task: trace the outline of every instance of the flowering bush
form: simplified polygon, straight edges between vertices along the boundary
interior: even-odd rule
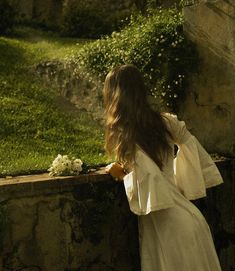
[[[100,39],[83,47],[73,59],[80,68],[84,67],[85,72],[87,77],[91,79],[95,76],[103,82],[106,74],[114,67],[121,64],[135,64],[143,74],[147,85],[153,97],[158,98],[160,105],[173,109],[178,98],[182,97],[183,91],[186,85],[185,81],[187,73],[197,66],[197,56],[195,48],[187,39],[183,31],[183,16],[177,9],[157,9],[151,11],[147,16],[139,15],[132,17],[129,25],[119,32],[113,32],[111,36]]]
[[[75,175],[79,175],[79,174],[82,170],[82,161],[79,159],[72,158],[71,160],[68,156],[69,155],[63,155],[58,154],[58,155],[52,163],[52,166],[48,169],[50,177],[51,176],[58,176]]]

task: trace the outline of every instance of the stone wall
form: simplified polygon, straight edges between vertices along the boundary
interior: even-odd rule
[[[38,64],[34,67],[33,71],[43,78],[43,81],[47,84],[55,84],[58,89],[58,93],[70,103],[80,110],[84,110],[88,112],[92,117],[100,123],[103,123],[104,113],[103,100],[102,93],[103,83],[93,77],[91,81],[84,73],[83,73],[77,69],[76,64],[57,61],[56,59],[52,61],[44,61]]]
[[[235,61],[235,5],[233,0],[210,0],[208,1],[197,1],[197,4],[187,6],[184,10],[185,18],[185,31],[191,40],[196,43],[200,58],[200,65],[197,73],[191,75],[189,79],[190,84],[187,91],[185,100],[180,103],[180,115],[186,122],[193,132],[207,149],[211,153],[220,153],[234,156],[235,152]]]
[[[49,178],[47,174],[27,177],[17,177],[10,179],[0,179],[0,271],[7,271],[93,271],[140,271],[140,266],[138,250],[138,240],[137,217],[130,212],[123,186],[122,184],[114,182],[109,176],[101,172],[73,177],[65,177]],[[235,191],[234,187],[235,171],[235,162],[231,160],[217,162],[224,179],[224,184],[208,190],[208,197],[195,202],[205,216],[211,228],[220,260],[224,271],[235,271],[235,221],[234,217],[235,209]]]
[[[207,197],[203,199],[198,200],[194,202],[197,206],[202,212],[206,219],[211,229],[215,244],[218,255],[221,263],[222,271],[235,271],[235,215],[234,217],[235,211],[235,160],[228,160],[221,163],[217,163],[224,180],[224,184],[214,188],[207,190]]]
[[[127,201],[121,185],[114,182],[105,174],[88,175],[72,178],[48,178],[48,174],[22,178],[15,178],[11,180],[0,180],[0,212],[8,219],[4,225],[0,220],[0,245],[0,270],[5,271],[9,270],[14,271],[22,270],[27,271],[111,271],[139,271],[138,252],[138,239],[136,217],[129,212]]]

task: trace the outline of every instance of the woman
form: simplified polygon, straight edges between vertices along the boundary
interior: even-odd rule
[[[183,121],[179,121],[175,115],[165,113],[161,114],[152,110],[147,101],[147,91],[140,73],[134,65],[123,65],[112,70],[106,77],[103,94],[106,114],[106,150],[110,155],[114,155],[119,163],[113,163],[107,167],[107,171],[118,181],[123,181],[131,211],[138,215],[141,264],[141,271],[217,271],[221,270],[214,246],[209,227],[200,211],[189,201],[206,196],[206,189],[219,184],[223,182],[220,174],[213,161],[194,136],[189,133]],[[178,151],[174,160],[174,144],[178,145]]]

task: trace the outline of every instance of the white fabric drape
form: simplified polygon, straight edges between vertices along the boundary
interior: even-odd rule
[[[206,196],[206,188],[208,188],[221,184],[223,181],[218,169],[212,159],[194,136],[190,136],[186,143],[180,145],[177,155],[175,159],[175,176],[176,184],[179,188],[185,197],[191,200],[197,199]]]
[[[125,188],[131,211],[138,215],[142,215],[147,214],[153,211],[168,208],[173,206],[174,204],[172,197],[171,192],[168,187],[166,181],[159,168],[145,153],[138,149],[136,156],[136,160],[135,165],[133,171],[124,177],[124,182]]]
[[[181,192],[187,199],[192,200],[206,196],[206,188],[212,187],[222,183],[223,181],[218,169],[210,156],[201,145],[198,141],[187,129],[184,121],[179,121],[176,115],[165,114],[166,124],[173,137],[172,142],[177,145],[179,149],[176,157],[174,160],[174,173],[172,176],[176,185]],[[152,211],[168,208],[174,205],[174,202],[169,187],[166,182],[166,174],[159,169],[159,168],[146,153],[137,147],[134,169],[124,177],[124,184],[130,208],[135,214],[140,215],[147,214]]]
[[[186,127],[184,122],[178,120],[176,116],[165,113],[164,117],[167,126],[172,135],[170,143],[173,152],[167,156],[162,172],[156,164],[142,149],[137,146],[136,157],[134,166],[131,172],[124,177],[124,184],[131,211],[138,215],[141,265],[141,271],[221,271],[221,269],[215,249],[209,227],[201,212],[189,200],[206,196],[206,188],[217,185],[223,182],[222,178],[216,166],[209,155],[200,144],[195,137],[190,134]],[[179,149],[175,160],[173,154],[174,144],[177,144]]]

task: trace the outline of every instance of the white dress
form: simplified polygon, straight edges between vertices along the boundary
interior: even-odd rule
[[[135,163],[132,171],[124,177],[124,184],[131,211],[138,215],[141,265],[141,271],[221,271],[221,269],[209,227],[202,214],[190,201],[191,200],[206,196],[206,189],[224,182],[216,166],[208,154],[193,135],[187,130],[184,122],[178,120],[175,115],[165,114],[166,124],[174,139],[171,143],[172,151],[164,163],[162,172],[154,162],[141,148],[137,148]],[[179,149],[176,157],[174,160],[174,143]]]

